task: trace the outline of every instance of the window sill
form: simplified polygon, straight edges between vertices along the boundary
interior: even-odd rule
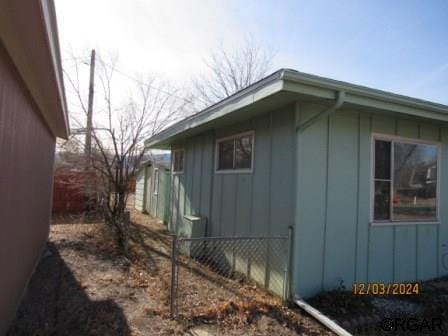
[[[253,172],[253,170],[251,169],[236,169],[234,170],[215,170],[215,174],[252,174]]]
[[[370,226],[375,227],[394,226],[400,226],[419,225],[439,225],[442,223],[439,221],[416,221],[400,222],[396,222],[388,221],[386,222],[369,222]]]

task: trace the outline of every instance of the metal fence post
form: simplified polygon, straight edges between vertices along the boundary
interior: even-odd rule
[[[174,319],[176,312],[175,313],[176,307],[176,297],[177,268],[177,235],[173,233],[172,237],[172,241],[171,262],[171,282],[170,303],[170,319]]]

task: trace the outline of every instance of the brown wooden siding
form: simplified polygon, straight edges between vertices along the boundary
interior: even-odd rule
[[[42,121],[34,104],[6,52],[0,42],[0,275],[0,334],[4,334],[9,322],[13,317],[20,299],[48,236],[50,216],[55,140]]]

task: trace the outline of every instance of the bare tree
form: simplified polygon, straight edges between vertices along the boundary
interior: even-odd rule
[[[124,95],[123,78],[117,78],[118,71],[115,61],[106,62],[100,58],[97,63],[97,86],[95,108],[92,124],[92,148],[90,157],[86,158],[96,173],[100,203],[105,221],[113,230],[118,244],[124,254],[128,256],[129,220],[129,213],[125,210],[129,194],[128,186],[131,179],[135,174],[145,154],[144,140],[159,132],[182,116],[185,106],[188,102],[179,98],[170,86],[153,76],[142,80],[133,79],[133,85],[128,94]],[[66,77],[72,92],[72,97],[76,97],[73,107],[81,110],[81,117],[73,115],[73,124],[77,127],[74,137],[85,132],[84,122],[87,111],[85,100],[87,91],[82,91],[80,83],[79,68],[83,62],[74,57],[75,65],[71,72],[65,71]],[[79,141],[83,141],[83,137],[78,137]]]
[[[197,107],[202,108],[209,106],[223,99],[248,86],[266,76],[271,69],[273,54],[268,52],[262,48],[249,38],[241,48],[233,51],[228,51],[222,46],[211,53],[210,57],[205,60],[207,71],[192,80],[193,94],[196,99]]]

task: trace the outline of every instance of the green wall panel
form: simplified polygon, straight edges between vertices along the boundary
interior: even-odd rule
[[[288,235],[288,226],[294,225],[294,202],[295,196],[294,175],[295,157],[290,151],[295,148],[295,132],[292,126],[294,122],[294,112],[291,105],[238,124],[217,129],[213,131],[193,137],[174,146],[185,149],[185,164],[183,174],[174,176],[171,191],[172,197],[173,221],[182,226],[181,219],[186,213],[206,217],[208,222],[207,231],[208,236],[260,235]],[[214,162],[215,141],[219,138],[250,130],[255,131],[254,154],[254,168],[252,173],[215,173]],[[284,269],[279,260],[275,260],[270,246],[259,253],[264,254],[259,260],[264,260],[258,264],[252,261],[249,269],[247,260],[236,253],[228,256],[236,263],[237,269],[249,275],[273,291],[279,292],[279,287],[283,283]],[[177,199],[174,195],[179,195]]]
[[[323,289],[324,245],[326,213],[325,214],[326,204],[327,162],[328,128],[328,119],[326,118],[318,121],[311,127],[298,134],[298,162],[297,215],[297,221],[295,231],[295,241],[297,254],[294,259],[295,265],[295,284],[298,294],[316,293]],[[299,110],[300,120],[308,120],[322,109],[318,106],[307,106]]]
[[[437,262],[438,240],[437,238],[439,225],[426,225],[422,226],[417,226],[418,233],[417,240],[417,280],[431,279],[437,277]]]
[[[208,222],[207,229],[209,236],[222,236],[221,223],[222,203],[221,205],[222,196],[223,174],[214,174],[213,179],[212,207],[212,211],[210,216],[210,220]]]
[[[446,198],[448,186],[445,170],[441,175],[441,224],[372,225],[370,221],[371,201],[371,157],[372,133],[443,142],[442,167],[448,166],[448,132],[437,125],[415,119],[408,119],[363,111],[349,110],[344,108],[328,118],[321,119],[304,131],[297,134],[297,173],[298,179],[297,186],[295,250],[295,287],[298,294],[306,297],[325,289],[336,289],[341,282],[348,288],[355,282],[386,282],[413,281],[433,278],[448,273],[448,239]],[[298,123],[326,108],[313,104],[299,104]],[[443,263],[444,252],[447,257]]]
[[[251,234],[252,208],[252,183],[253,179],[250,174],[241,174],[237,176],[237,188],[235,200],[235,213],[234,226],[233,235],[244,235],[246,236]]]
[[[369,256],[368,281],[373,282],[393,282],[394,264],[393,266],[394,259],[393,255],[394,235],[394,227],[370,227],[369,246]]]
[[[441,206],[440,213],[443,223],[443,225],[438,226],[437,229],[438,236],[437,238],[438,242],[437,246],[438,250],[438,276],[440,276],[448,274],[448,227],[447,223],[448,217],[448,176],[446,176],[446,173],[448,165],[448,128],[444,128],[441,130],[442,152],[441,156],[442,158],[442,164],[441,164],[443,175],[441,182],[440,188],[441,198],[440,202]]]
[[[333,289],[342,284],[349,288],[353,282],[390,282],[431,278],[448,272],[443,263],[443,254],[448,254],[447,206],[441,208],[441,224],[424,224],[379,226],[370,224],[371,200],[371,155],[372,133],[378,133],[443,142],[442,167],[448,166],[448,132],[439,126],[415,119],[409,119],[383,114],[344,108],[329,117],[322,118],[302,132],[296,132],[295,125],[321,112],[326,106],[308,103],[299,103],[296,111],[294,106],[288,106],[247,121],[217,129],[194,137],[175,145],[186,149],[184,174],[173,176],[171,184],[171,222],[181,225],[184,214],[192,214],[208,218],[207,234],[211,236],[238,235],[286,235],[289,225],[294,225],[294,288],[297,294],[307,297],[322,290]],[[249,174],[221,174],[214,172],[215,139],[249,130],[255,130],[254,171]],[[248,261],[238,255],[232,255],[239,270],[246,272],[271,288],[281,279],[281,270],[267,249],[262,263],[248,267]],[[448,179],[443,171],[440,183],[442,205],[447,203]]]
[[[343,114],[336,114],[330,118],[328,165],[327,198],[325,241],[324,249],[325,253],[323,273],[325,289],[333,289],[343,282],[343,284],[354,282],[354,267],[356,255],[356,217],[357,191],[358,157],[358,129],[359,122],[357,113],[345,113]]]
[[[221,216],[220,221],[221,231],[221,235],[226,236],[234,236],[234,223],[236,215],[236,200],[235,200],[238,181],[238,174],[222,174],[223,184],[222,182],[221,201]]]
[[[255,141],[254,167],[252,191],[252,221],[250,224],[250,230],[263,235],[268,233],[270,210],[269,206],[270,200],[270,171],[271,153],[270,149],[271,144],[270,127],[270,115],[266,115],[254,121],[255,125],[254,127],[257,131],[256,142]]]
[[[358,169],[358,175],[356,178],[358,186],[357,211],[356,244],[356,249],[355,253],[356,259],[354,270],[356,282],[366,282],[368,277],[369,253],[369,232],[370,210],[370,186],[369,182],[371,177],[370,169],[371,165],[371,159],[370,150],[365,150],[370,148],[371,140],[371,131],[372,123],[370,115],[365,113],[359,113],[359,120],[358,130],[359,140],[357,149],[359,160],[357,163]]]

